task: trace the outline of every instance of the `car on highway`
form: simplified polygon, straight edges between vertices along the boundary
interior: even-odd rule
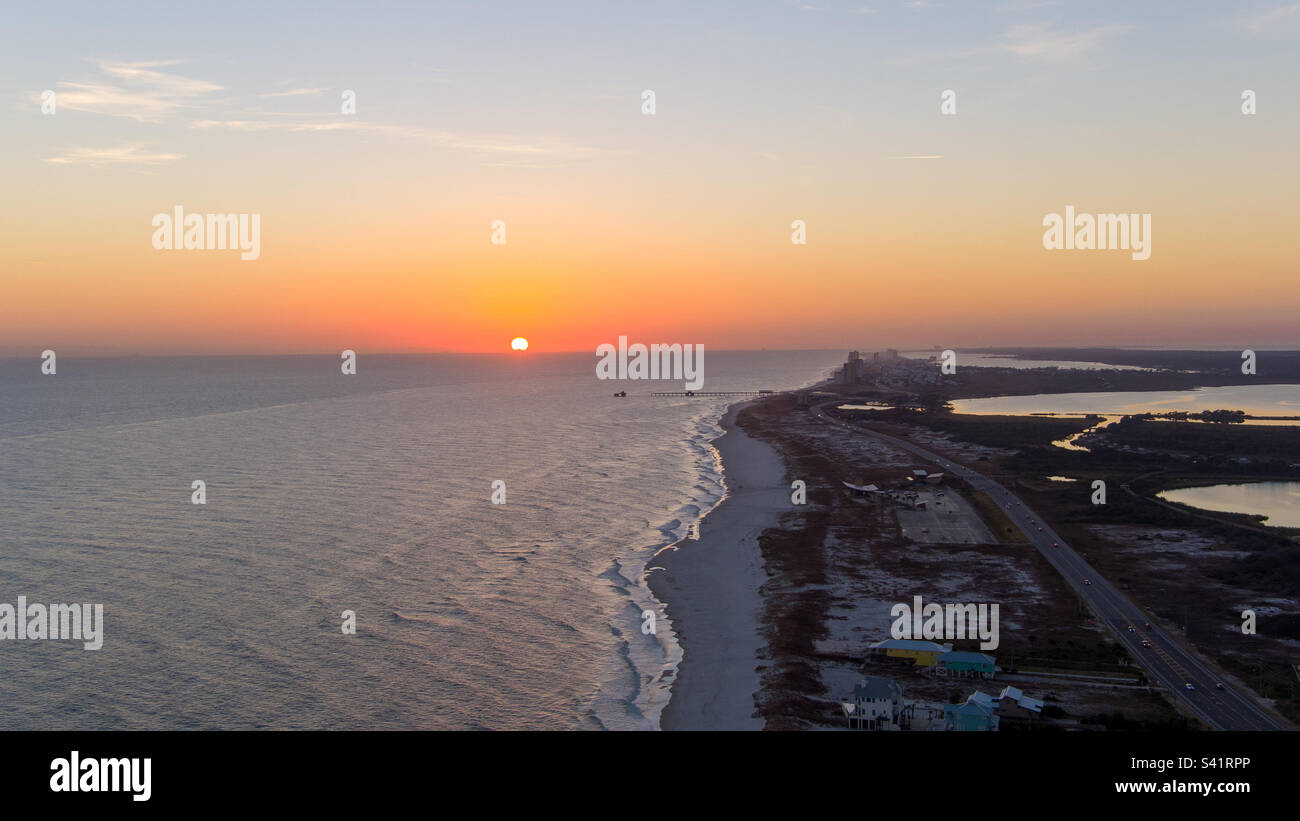
[[[1225,686],[1221,683],[1216,683],[1214,687],[1218,690],[1223,690]]]
[[[1128,625],[1127,629],[1129,633],[1130,632],[1136,632],[1136,628],[1132,625]]]
[[[1149,640],[1143,640],[1140,644],[1144,647],[1151,647],[1153,643]]]
[[[1191,683],[1189,682],[1185,684],[1185,688],[1189,691],[1195,691],[1195,686]]]
[[[1151,629],[1152,627],[1151,623],[1149,622],[1145,622],[1144,624],[1146,629]]]
[[[1083,579],[1083,584],[1087,586],[1091,586],[1092,582],[1087,579]]]
[[[1037,530],[1038,532],[1042,532],[1043,530],[1043,528],[1042,527],[1038,527]]]

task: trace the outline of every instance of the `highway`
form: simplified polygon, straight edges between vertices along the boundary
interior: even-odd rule
[[[1031,542],[1077,592],[1145,670],[1152,682],[1157,683],[1185,705],[1187,710],[1215,730],[1290,730],[1257,703],[1253,694],[1239,692],[1150,620],[1146,613],[1099,574],[1045,522],[1010,491],[991,478],[945,457],[902,439],[824,416],[825,402],[813,409],[818,419],[882,441],[943,467],[945,471],[964,479],[996,501]]]

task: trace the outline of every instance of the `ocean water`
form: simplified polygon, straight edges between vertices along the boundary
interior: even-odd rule
[[[649,398],[651,390],[680,390],[678,383],[598,381],[594,354],[360,356],[357,375],[342,376],[335,356],[79,359],[60,355],[57,376],[41,376],[36,358],[0,361],[0,602],[103,603],[104,648],[87,652],[78,641],[0,641],[0,729],[354,728],[359,729],[654,728],[668,693],[660,675],[681,657],[669,623],[640,580],[646,560],[720,500],[724,484],[711,446],[727,398]],[[817,382],[843,352],[708,352],[704,390],[788,389]],[[206,482],[206,505],[191,505],[192,481]],[[657,634],[643,634],[641,612],[657,612]],[[506,482],[506,504],[491,504],[492,481]],[[340,631],[344,609],[356,613],[356,635]]]

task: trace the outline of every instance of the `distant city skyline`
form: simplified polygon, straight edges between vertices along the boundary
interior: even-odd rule
[[[1300,347],[1296,318],[1300,210],[1294,137],[1300,130],[1300,3],[856,2],[615,4],[396,4],[363,12],[299,3],[184,8],[156,2],[121,8],[16,4],[17,36],[0,57],[0,92],[8,117],[0,136],[0,169],[12,194],[0,204],[0,356],[59,354],[503,352],[524,336],[530,352],[589,351],[615,337],[703,344],[711,350],[1037,346]],[[152,218],[182,208],[185,213],[259,215],[260,253],[243,260],[238,250],[155,250]],[[1150,215],[1150,259],[1117,250],[1045,250],[1043,219],[1064,212]],[[791,243],[794,221],[803,221],[807,244]],[[654,91],[654,114],[645,114],[643,91]],[[493,244],[496,221],[503,221],[506,244]],[[1258,110],[1242,113],[1247,89]]]

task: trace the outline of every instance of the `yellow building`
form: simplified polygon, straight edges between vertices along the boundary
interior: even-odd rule
[[[951,650],[951,644],[941,645],[929,641],[901,639],[888,639],[872,645],[870,652],[892,658],[910,659],[915,665],[927,667],[933,666],[941,655]]]

